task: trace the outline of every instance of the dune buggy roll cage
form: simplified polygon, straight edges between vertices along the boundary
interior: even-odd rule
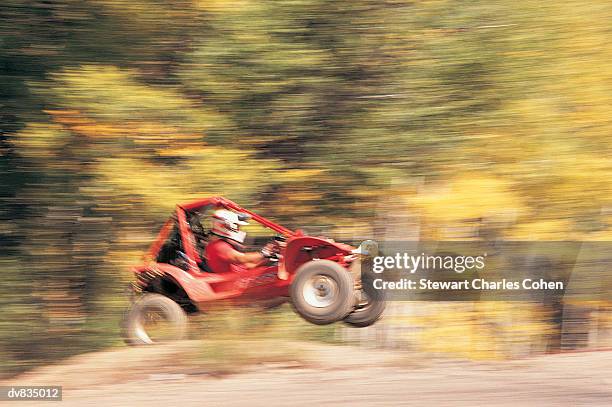
[[[242,213],[248,214],[255,221],[263,225],[264,226],[273,230],[280,234],[287,236],[287,237],[295,235],[297,233],[276,223],[266,218],[244,208],[230,200],[222,197],[212,197],[177,206],[182,208],[186,211],[198,210],[199,209],[206,206],[211,206],[220,207]]]
[[[175,217],[171,217],[164,225],[160,231],[155,241],[151,246],[148,252],[149,258],[155,258],[176,224],[178,225],[180,235],[187,240],[183,247],[184,253],[190,261],[190,267],[191,271],[197,273],[199,269],[197,265],[201,263],[202,259],[195,248],[195,239],[190,229],[187,219],[186,212],[196,211],[205,207],[210,207],[223,208],[234,211],[247,214],[256,222],[278,233],[287,237],[298,236],[302,235],[300,231],[293,231],[278,224],[264,217],[242,207],[230,200],[222,197],[212,197],[177,205],[175,212]]]

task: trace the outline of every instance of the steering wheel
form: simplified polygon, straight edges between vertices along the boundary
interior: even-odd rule
[[[267,257],[270,261],[275,262],[279,261],[281,257],[280,253],[283,245],[284,240],[284,236],[277,236],[271,240],[264,246],[264,250],[271,254]]]

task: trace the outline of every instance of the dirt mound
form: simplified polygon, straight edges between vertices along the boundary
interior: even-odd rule
[[[202,342],[185,342],[165,346],[125,348],[83,355],[66,360],[61,364],[35,370],[3,384],[36,385],[64,385],[62,406],[144,406],[149,407],[175,405],[185,407],[207,405],[248,406],[377,405],[426,405],[449,406],[496,405],[505,406],[528,405],[563,405],[607,406],[612,404],[612,351],[553,355],[508,362],[471,362],[443,359],[429,360],[425,356],[362,348],[305,343],[296,343],[304,357],[299,360],[266,361],[265,355],[257,359],[249,359],[250,366],[236,374],[219,376],[207,369],[194,369],[199,364],[184,359],[201,351]]]

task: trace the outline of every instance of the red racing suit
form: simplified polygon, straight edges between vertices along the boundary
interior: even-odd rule
[[[222,239],[217,239],[206,246],[205,252],[207,260],[207,264],[211,271],[215,273],[238,272],[246,270],[243,266],[238,263],[233,263],[231,259],[236,256],[232,256],[233,252],[237,251],[232,244]]]

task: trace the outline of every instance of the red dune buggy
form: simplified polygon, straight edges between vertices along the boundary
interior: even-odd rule
[[[232,305],[260,305],[266,308],[290,302],[297,313],[307,321],[321,325],[342,321],[352,326],[363,327],[371,325],[382,315],[386,303],[380,298],[373,299],[361,289],[360,258],[363,254],[352,246],[321,237],[306,236],[301,230],[292,231],[221,197],[213,197],[177,206],[175,212],[162,228],[149,250],[146,263],[133,269],[136,279],[132,286],[136,299],[127,313],[123,325],[124,336],[128,344],[148,344],[167,339],[180,339],[186,335],[187,315],[211,309],[213,305],[223,301]],[[211,213],[221,208],[248,215],[252,220],[277,234],[273,239],[277,255],[266,264],[239,272],[213,273],[206,265],[205,250],[211,231],[204,226]],[[154,338],[150,328],[161,321],[172,329],[160,338]]]

